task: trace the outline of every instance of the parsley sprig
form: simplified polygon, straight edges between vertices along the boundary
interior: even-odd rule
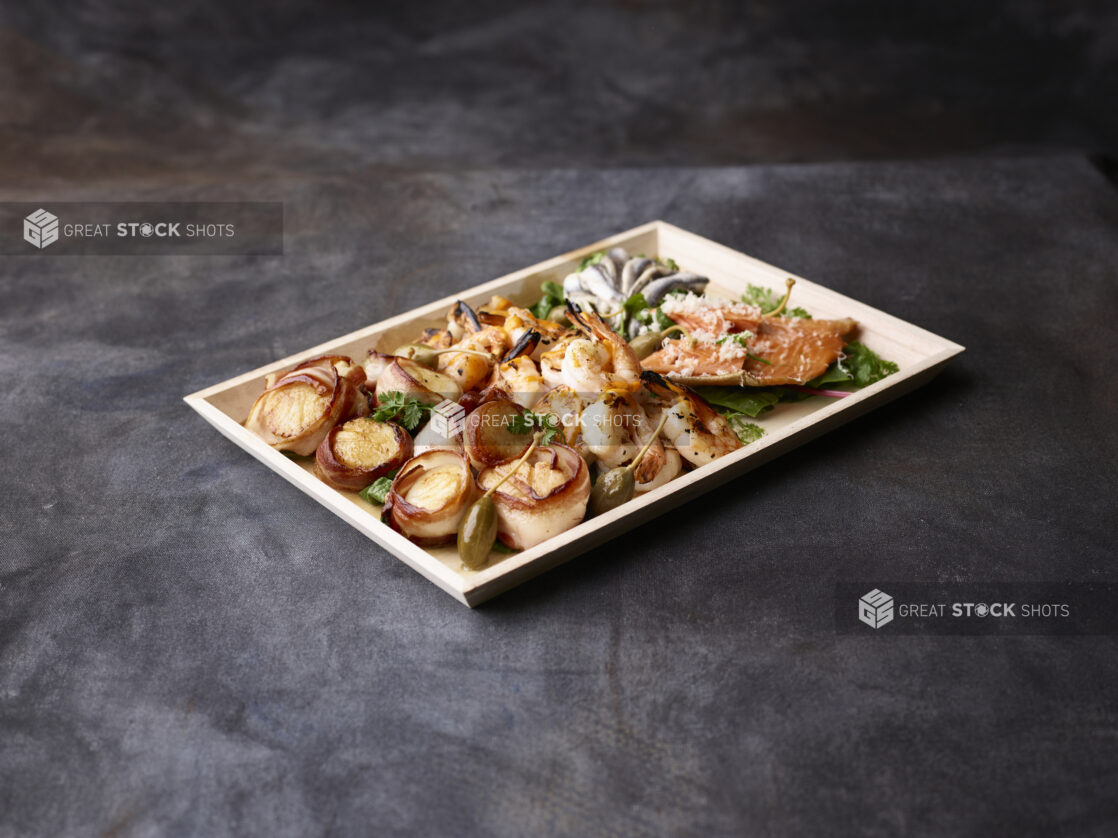
[[[375,421],[382,422],[395,421],[410,432],[414,432],[422,422],[424,418],[431,413],[432,407],[399,391],[387,391],[377,394],[378,407],[369,417]]]
[[[541,433],[540,446],[547,446],[562,432],[555,416],[549,413],[541,414],[526,410],[519,415],[512,418],[509,427],[510,432],[517,435],[529,433],[539,430]]]

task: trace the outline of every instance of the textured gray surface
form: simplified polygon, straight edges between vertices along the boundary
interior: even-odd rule
[[[1114,389],[1118,200],[1085,161],[1067,159],[709,170],[473,172],[294,181],[251,190],[251,198],[285,200],[289,234],[284,258],[6,257],[0,277],[0,429],[6,442],[0,494],[0,835],[616,834],[1113,834],[1118,814],[1115,638],[836,638],[830,621],[834,581],[1114,579],[1118,399]],[[658,216],[736,247],[963,343],[969,351],[930,386],[788,455],[644,530],[627,536],[469,612],[216,434],[179,401],[183,394],[445,294]],[[237,191],[178,188],[178,197],[234,198]]]
[[[635,2],[489,0],[384,4],[295,0],[196,0],[154,6],[144,0],[63,0],[35,3],[0,2],[0,175],[0,182],[128,181],[165,173],[192,182],[250,174],[268,179],[283,172],[344,173],[358,167],[421,169],[490,166],[695,165],[1053,151],[1118,154],[1118,5],[1097,0],[913,0],[899,5],[895,0],[708,0]]]

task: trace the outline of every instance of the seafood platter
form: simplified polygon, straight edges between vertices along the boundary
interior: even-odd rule
[[[316,346],[186,397],[187,403],[229,439],[461,602],[473,606],[728,481],[790,449],[929,380],[964,347],[828,289],[658,220]]]

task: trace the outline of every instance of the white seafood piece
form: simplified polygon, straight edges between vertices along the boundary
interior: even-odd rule
[[[634,293],[631,289],[639,278],[643,277],[644,273],[650,269],[658,271],[660,266],[653,260],[646,257],[636,257],[627,261],[622,269],[619,290],[627,297]]]
[[[654,279],[639,287],[635,286],[633,293],[641,292],[649,306],[656,306],[670,290],[682,289],[696,293],[701,293],[709,283],[709,279],[693,273],[682,272]]]
[[[607,268],[603,267],[604,262],[595,265],[591,265],[579,274],[580,279],[583,289],[599,299],[612,302],[616,304],[615,308],[625,301],[625,296],[618,291],[614,281],[615,277],[610,276]]]
[[[646,482],[634,481],[634,494],[638,495],[646,493],[666,484],[679,475],[682,469],[682,459],[675,448],[668,446],[664,446],[664,456],[663,463],[653,478]]]
[[[578,394],[568,387],[561,385],[551,390],[533,405],[532,411],[539,415],[549,415],[554,417],[556,427],[562,430],[563,440],[577,450],[580,437],[580,420],[583,404]]]
[[[587,295],[583,288],[580,273],[576,271],[569,274],[564,278],[563,283],[564,296],[568,300],[572,300],[577,297]]]
[[[633,436],[632,428],[648,421],[634,401],[613,392],[607,392],[585,407],[580,416],[579,426],[583,440],[588,450],[607,466],[616,467],[632,461],[642,447],[640,441]]]

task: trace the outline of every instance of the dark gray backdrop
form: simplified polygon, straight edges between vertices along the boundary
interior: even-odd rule
[[[1112,835],[1117,797],[1114,638],[838,637],[831,626],[834,582],[1114,580],[1118,400],[1114,394],[1118,201],[1105,175],[1114,144],[1115,12],[1104,4],[914,5],[854,11],[838,3],[789,5],[434,6],[385,18],[337,3],[305,9],[195,4],[175,12],[98,4],[0,8],[2,200],[284,200],[288,217],[284,257],[5,257],[0,264],[0,429],[6,442],[0,485],[0,835],[448,835],[1025,834]],[[961,342],[969,350],[931,385],[474,611],[466,610],[214,433],[179,401],[183,394],[453,291],[658,216],[707,235]]]

